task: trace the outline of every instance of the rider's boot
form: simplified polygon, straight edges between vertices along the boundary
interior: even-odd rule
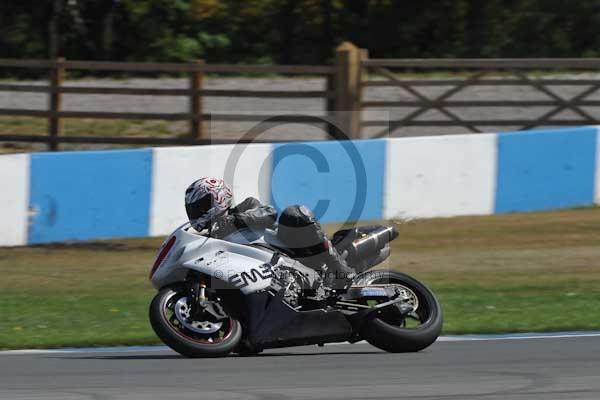
[[[323,253],[323,261],[327,267],[326,277],[326,281],[329,282],[332,287],[336,289],[343,289],[351,285],[353,279],[356,275],[356,271],[348,265],[343,257],[338,252],[329,240],[327,240],[327,252]]]

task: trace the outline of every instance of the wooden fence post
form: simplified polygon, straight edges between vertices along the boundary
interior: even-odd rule
[[[363,89],[362,82],[368,80],[368,68],[363,68],[362,62],[369,59],[369,53],[368,49],[360,49],[359,55],[357,79],[357,94],[355,98],[355,106],[357,122],[357,134],[359,138],[363,137],[362,127],[363,115],[362,105]]]
[[[205,139],[206,137],[205,121],[203,121],[203,103],[202,94],[198,92],[201,91],[203,87],[204,69],[205,60],[196,60],[192,62],[193,67],[190,79],[190,88],[191,92],[190,97],[190,112],[193,116],[190,120],[190,135],[192,139]]]
[[[349,42],[344,42],[336,48],[336,67],[335,110],[338,113],[337,118],[338,125],[347,137],[352,139],[360,137],[360,101],[359,97],[360,75],[360,56],[361,50],[353,44]]]
[[[50,151],[57,151],[59,148],[59,144],[58,137],[62,130],[63,122],[58,114],[62,109],[62,93],[60,90],[65,78],[65,58],[58,58],[50,73],[49,110],[50,114],[48,118],[48,131],[49,137],[48,144]]]
[[[326,87],[325,89],[327,93],[326,106],[326,110],[328,117],[328,123],[327,127],[328,137],[327,139],[330,140],[334,139],[338,136],[336,127],[338,123],[337,119],[336,106],[337,95],[336,90],[336,74],[328,74],[326,77]]]

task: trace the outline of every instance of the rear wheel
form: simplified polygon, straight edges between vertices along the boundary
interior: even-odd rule
[[[238,344],[242,336],[242,328],[240,322],[230,316],[226,315],[217,296],[213,295],[202,306],[198,305],[197,310],[193,311],[185,289],[173,288],[163,288],[155,297],[150,305],[149,316],[152,327],[159,338],[167,345],[182,355],[189,357],[218,357],[227,356]]]
[[[363,273],[356,278],[354,284],[362,286],[375,285],[392,285],[404,300],[396,306],[386,307],[376,313],[374,317],[365,322],[360,332],[362,337],[372,345],[388,352],[414,352],[422,350],[435,342],[441,332],[443,322],[442,311],[439,303],[433,293],[422,283],[408,275],[395,271],[377,270]]]

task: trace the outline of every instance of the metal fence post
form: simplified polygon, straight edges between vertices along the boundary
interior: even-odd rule
[[[62,109],[62,96],[61,87],[64,81],[65,75],[65,58],[57,58],[54,66],[51,70],[50,75],[49,110],[48,125],[48,135],[49,133],[48,144],[49,150],[56,151],[59,149],[59,142],[58,138],[63,128],[63,122],[58,114]]]
[[[203,101],[201,91],[203,87],[204,71],[204,60],[196,60],[192,62],[192,69],[190,79],[190,88],[191,92],[190,97],[190,112],[191,116],[190,123],[190,135],[192,139],[206,139],[206,133],[205,124],[203,118]]]
[[[360,56],[361,50],[353,44],[349,42],[344,42],[336,48],[336,84],[335,109],[338,113],[338,125],[348,138],[358,138],[360,134],[360,116],[359,107],[360,101],[358,101],[360,80]]]

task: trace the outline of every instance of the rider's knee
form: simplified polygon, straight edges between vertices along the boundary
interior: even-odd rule
[[[284,209],[279,218],[278,237],[283,243],[292,248],[297,249],[310,249],[314,252],[321,252],[326,249],[322,247],[328,243],[328,239],[320,224],[317,221],[312,211],[302,205],[292,205]]]

